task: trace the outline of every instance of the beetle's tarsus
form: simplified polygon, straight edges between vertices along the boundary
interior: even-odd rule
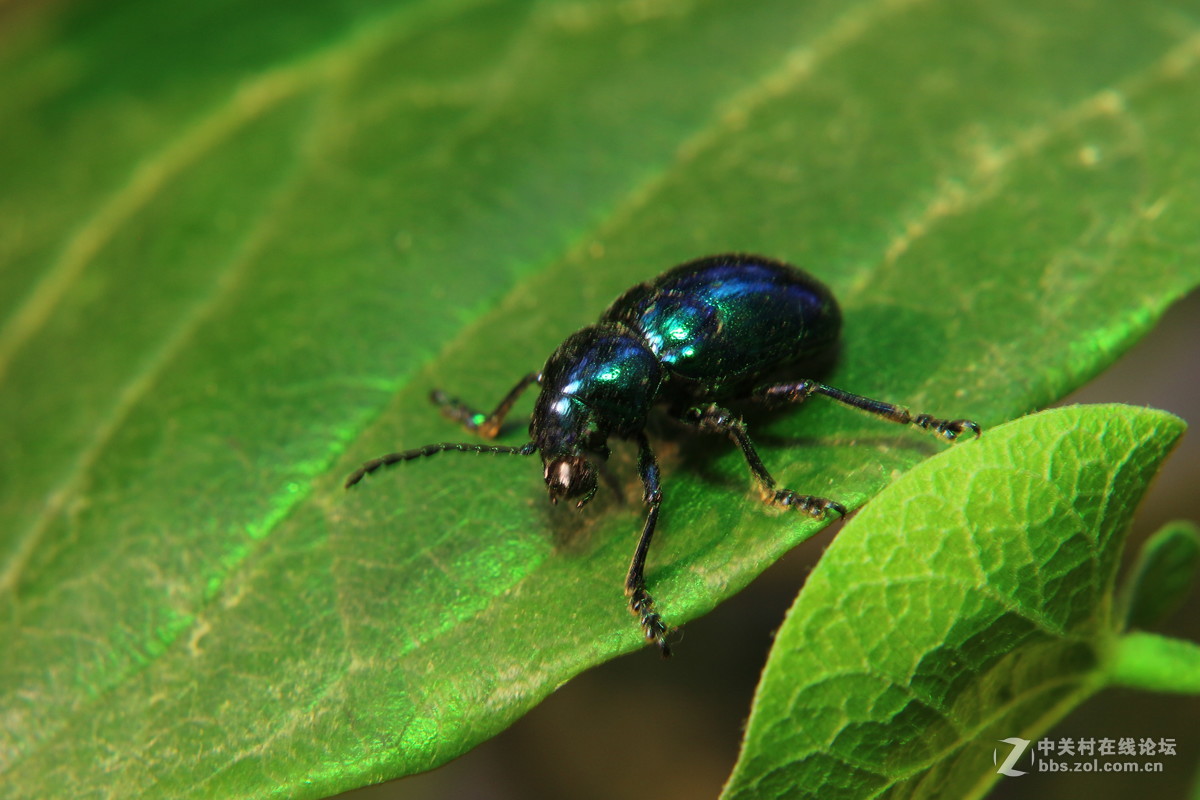
[[[846,517],[847,509],[841,504],[826,498],[801,494],[789,489],[766,488],[761,492],[764,502],[772,506],[787,510],[798,510],[815,519],[828,519],[830,512],[836,513],[839,517]]]
[[[653,610],[654,604],[653,598],[642,588],[637,588],[631,592],[629,606],[632,613],[639,618],[639,622],[643,630],[646,640],[657,645],[663,658],[671,658],[670,646],[666,641],[666,636],[669,630],[662,621],[660,615]]]

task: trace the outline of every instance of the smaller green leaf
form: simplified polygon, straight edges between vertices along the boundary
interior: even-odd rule
[[[924,462],[888,488],[839,534],[806,585],[778,636],[756,697],[741,756],[723,796],[733,798],[982,796],[995,778],[994,741],[1015,736],[1032,738],[1108,681],[1103,671],[1117,647],[1115,637],[1123,622],[1114,600],[1115,573],[1124,532],[1137,501],[1185,426],[1166,412],[1110,405],[1063,408],[1020,419]],[[1165,647],[1142,663],[1162,665]]]
[[[1159,623],[1180,605],[1190,591],[1197,569],[1200,565],[1200,529],[1188,521],[1174,521],[1167,524],[1146,541],[1139,554],[1138,560],[1127,581],[1124,593],[1126,612],[1126,626],[1130,628],[1150,628]]]
[[[1142,632],[1136,632],[1121,637],[1108,663],[1106,674],[1109,684],[1154,691],[1187,694],[1200,694],[1200,644]]]

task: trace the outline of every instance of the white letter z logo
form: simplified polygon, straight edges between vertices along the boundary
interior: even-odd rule
[[[1023,754],[1030,744],[1030,740],[1015,737],[1011,737],[1000,741],[1004,743],[1012,745],[1012,749],[1008,756],[998,768],[997,773],[1012,777],[1020,776],[1026,774],[1024,770],[1016,770],[1012,768]],[[996,760],[996,752],[994,749],[993,754],[993,764]]]

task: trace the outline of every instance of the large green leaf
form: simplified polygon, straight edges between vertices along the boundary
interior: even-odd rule
[[[743,752],[724,795],[730,798],[979,797],[998,778],[993,759],[996,742],[1014,736],[1033,739],[1107,681],[1200,693],[1200,647],[1140,633],[1122,637],[1126,617],[1114,591],[1116,566],[1133,509],[1185,426],[1166,413],[1123,406],[1076,406],[1027,417],[990,431],[982,441],[922,464],[891,486],[843,530],[813,573],[779,633],[754,704]]]
[[[97,788],[121,796],[320,794],[440,764],[494,734],[579,670],[640,644],[619,586],[641,517],[627,453],[615,459],[629,504],[597,500],[583,517],[547,511],[536,463],[444,457],[399,469],[350,496],[339,485],[354,463],[385,450],[459,436],[426,403],[435,384],[486,405],[625,288],[684,258],[727,249],[756,250],[803,264],[827,280],[843,301],[847,342],[833,384],[992,425],[1054,399],[1106,366],[1200,278],[1195,236],[1200,219],[1200,103],[1196,3],[874,2],[489,2],[193,4],[129,1],[11,7],[0,43],[0,376],[0,587],[7,658],[0,660],[0,779],[13,797]],[[647,578],[673,625],[710,609],[818,526],[767,514],[748,496],[744,464],[728,446],[660,445],[667,499]],[[767,462],[785,484],[856,505],[940,446],[929,440],[819,403],[760,424]]]

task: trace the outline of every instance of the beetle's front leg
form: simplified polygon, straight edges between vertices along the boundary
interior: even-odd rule
[[[757,485],[763,501],[773,506],[786,509],[797,509],[816,519],[825,519],[830,511],[844,517],[847,512],[844,506],[834,501],[820,497],[800,494],[790,489],[778,488],[775,481],[766,468],[749,438],[744,421],[728,410],[714,404],[702,407],[691,407],[677,418],[703,432],[722,433],[728,435],[741,449]]]
[[[670,657],[671,651],[665,639],[668,630],[658,613],[654,611],[654,600],[645,588],[644,571],[648,551],[655,529],[662,498],[657,463],[644,432],[640,432],[637,437],[639,448],[638,466],[644,489],[643,499],[648,507],[648,514],[627,575],[625,591],[629,598],[630,610],[638,617],[646,639],[657,644],[663,657]]]
[[[857,395],[811,380],[761,387],[753,392],[753,398],[771,405],[803,402],[814,394],[823,395],[845,406],[861,410],[885,420],[900,424],[911,425],[933,433],[946,441],[954,441],[967,431],[971,431],[976,437],[982,435],[979,425],[969,419],[945,420],[926,414],[913,415],[907,408],[893,404]]]
[[[530,373],[522,378],[488,416],[457,399],[451,397],[439,390],[434,390],[429,397],[440,409],[444,416],[461,424],[467,430],[489,439],[495,438],[498,434],[503,421],[520,395],[532,384],[540,381],[541,375],[537,373]]]

